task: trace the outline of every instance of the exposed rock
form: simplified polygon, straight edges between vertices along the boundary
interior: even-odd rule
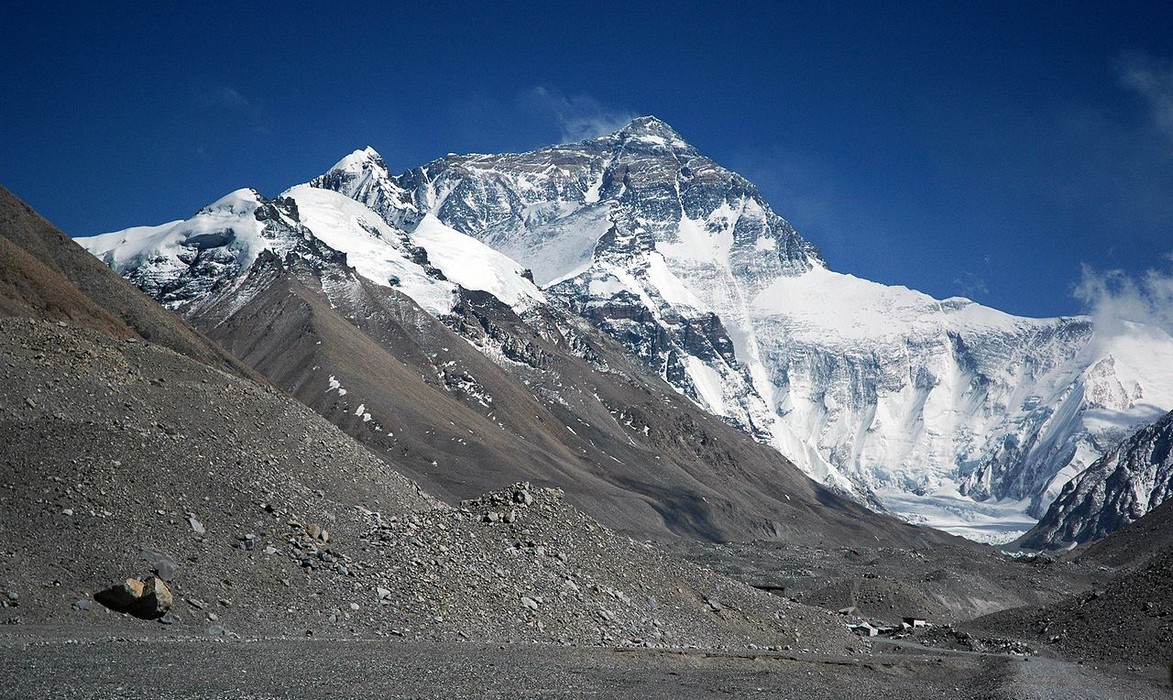
[[[156,575],[145,579],[130,578],[94,594],[94,600],[117,612],[129,614],[144,619],[157,619],[164,616],[171,608],[173,601],[172,593],[164,581]]]
[[[94,600],[117,612],[129,613],[133,605],[144,595],[144,582],[134,578],[129,578],[122,582],[109,587],[94,594]]]
[[[172,581],[180,566],[173,556],[145,547],[140,550],[140,555],[143,560],[149,563],[156,575],[166,581]]]
[[[1158,507],[1173,495],[1173,411],[1152,424],[1138,431],[1108,451],[1083,472],[1067,483],[1040,521],[1025,535],[1015,543],[1029,549],[1061,549],[1099,539],[1128,525]]]

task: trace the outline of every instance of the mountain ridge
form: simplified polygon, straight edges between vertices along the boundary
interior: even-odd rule
[[[1010,316],[960,298],[938,300],[907,289],[880,285],[829,270],[818,249],[771,209],[751,182],[704,157],[662,121],[648,116],[608,136],[518,154],[447,156],[394,176],[372,147],[354,151],[308,185],[337,192],[364,205],[407,237],[428,230],[458,231],[517,261],[504,277],[528,276],[553,297],[615,339],[681,393],[706,410],[779,451],[826,485],[882,509],[983,539],[1007,540],[1027,529],[1063,486],[1129,430],[1173,406],[1173,390],[1160,367],[1164,358],[1173,363],[1173,338],[1121,335],[1102,339],[1088,318],[1030,319]]]
[[[425,214],[412,232],[391,225],[374,211],[330,189],[296,186],[270,201],[246,189],[229,196],[227,205],[203,208],[192,219],[158,230],[137,232],[148,244],[141,250],[118,234],[79,240],[263,374],[449,502],[471,497],[504,483],[522,480],[562,487],[570,500],[616,528],[641,537],[697,536],[704,539],[789,538],[805,541],[844,541],[862,535],[904,543],[941,539],[941,535],[878,516],[815,485],[778,454],[701,411],[586,322],[546,297],[515,262]]]

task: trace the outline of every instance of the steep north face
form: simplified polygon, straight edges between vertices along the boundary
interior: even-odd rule
[[[830,270],[817,249],[774,211],[750,182],[705,157],[656,117],[640,117],[618,132],[592,140],[519,154],[449,156],[387,179],[396,196],[373,200],[359,187],[345,185],[336,170],[316,182],[362,201],[401,201],[408,217],[430,214],[528,266],[538,284],[617,339],[698,404],[781,451],[822,482],[908,517],[983,538],[1004,539],[1028,527],[1067,482],[1133,429],[1173,406],[1173,387],[1163,366],[1173,359],[1173,339],[1156,329],[1131,325],[1105,334],[1086,318],[1030,319],[1011,316],[960,298],[937,300],[906,288],[884,286]],[[360,167],[373,174],[381,163]]]

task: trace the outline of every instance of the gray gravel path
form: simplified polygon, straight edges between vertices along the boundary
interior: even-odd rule
[[[1106,677],[1094,668],[1035,658],[1025,660],[981,655],[883,654],[843,657],[785,654],[743,654],[691,651],[588,649],[551,646],[356,640],[272,639],[222,642],[172,639],[38,641],[32,638],[0,640],[0,698],[186,699],[253,698],[637,698],[789,698],[815,700],[859,696],[894,698],[1064,698],[1166,698],[1169,693],[1152,676]]]

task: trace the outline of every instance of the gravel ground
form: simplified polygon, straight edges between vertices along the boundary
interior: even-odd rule
[[[1101,588],[1076,595],[1046,606],[1010,610],[979,618],[962,626],[970,629],[1032,640],[1040,649],[1050,649],[1071,659],[1139,665],[1163,665],[1173,661],[1173,548],[1166,548],[1132,571],[1125,572]]]
[[[899,623],[904,616],[917,616],[936,624],[956,622],[1014,607],[1052,603],[1072,594],[1105,584],[1113,574],[1087,561],[1079,562],[1047,556],[1017,558],[1005,555],[997,548],[966,541],[920,549],[872,546],[840,547],[813,547],[785,542],[709,543],[683,540],[663,545],[687,559],[731,577],[797,601],[834,610],[853,608],[858,616],[887,623]]]
[[[784,698],[816,700],[872,695],[891,699],[938,698],[1009,700],[1167,698],[1169,690],[1155,675],[1108,675],[1102,670],[1033,657],[1027,660],[974,654],[940,654],[909,649],[851,659],[798,654],[564,648],[556,646],[375,640],[332,641],[297,639],[269,639],[224,641],[164,639],[44,639],[53,635],[42,630],[39,639],[0,636],[0,672],[6,680],[0,698],[83,698],[121,700],[328,698]]]

